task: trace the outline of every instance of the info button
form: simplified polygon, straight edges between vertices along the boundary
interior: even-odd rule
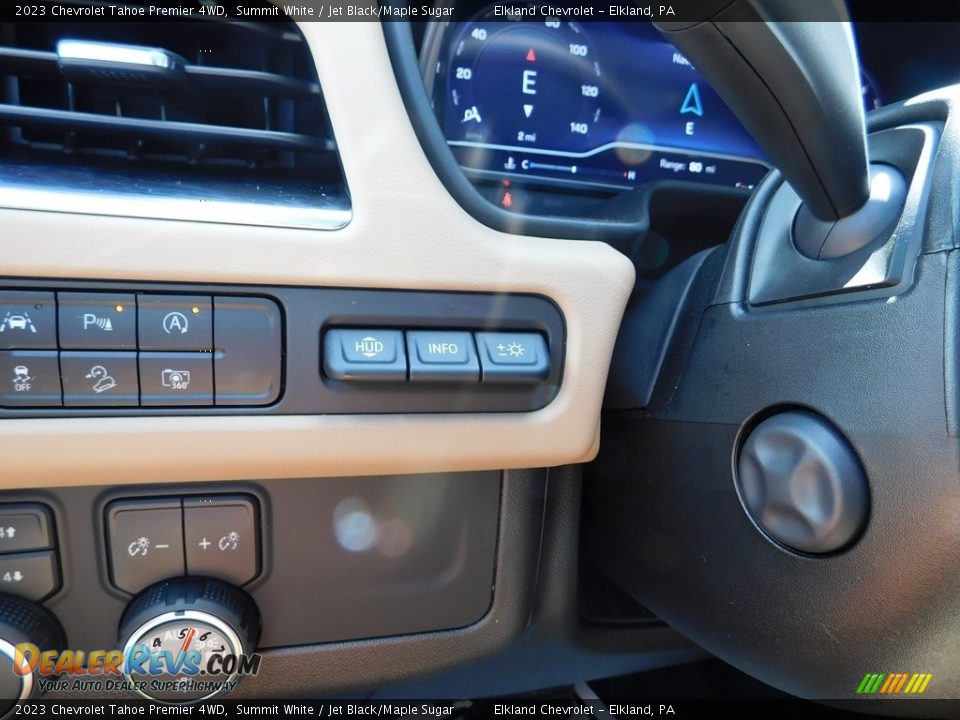
[[[428,381],[443,382],[479,382],[480,367],[472,336],[470,332],[438,331],[408,331],[407,336],[409,350],[410,378],[412,382]]]
[[[382,329],[333,329],[326,332],[324,340],[323,366],[326,374],[333,379],[342,380],[385,381],[402,381],[406,380],[407,366],[403,335],[402,331]]]

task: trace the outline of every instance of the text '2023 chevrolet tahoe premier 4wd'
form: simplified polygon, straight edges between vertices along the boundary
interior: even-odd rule
[[[502,715],[703,715],[724,712],[875,713],[949,717],[960,694],[960,163],[958,30],[946,6],[888,7],[837,0],[677,0],[671,4],[322,0],[286,5],[259,0],[39,0],[0,8],[0,698],[12,714],[427,715],[466,719]]]

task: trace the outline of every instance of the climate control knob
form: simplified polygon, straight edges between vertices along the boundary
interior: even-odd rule
[[[158,583],[146,589],[131,602],[121,619],[120,640],[124,655],[123,675],[131,690],[148,699],[178,703],[209,699],[232,689],[242,675],[256,673],[260,657],[253,654],[260,629],[259,611],[251,597],[238,588],[218,579],[199,577],[182,577]]]
[[[0,593],[0,716],[4,715],[16,701],[27,699],[34,691],[34,675],[23,655],[17,658],[16,646],[26,643],[34,646],[41,651],[60,650],[65,647],[65,638],[60,624],[52,614],[37,604],[16,596]]]

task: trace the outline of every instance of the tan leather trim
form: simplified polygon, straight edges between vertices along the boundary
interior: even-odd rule
[[[402,105],[378,22],[303,23],[302,28],[314,53],[353,201],[354,220],[343,230],[326,232],[0,209],[3,247],[20,249],[0,256],[0,274],[19,277],[120,279],[127,280],[531,292],[551,297],[564,313],[568,332],[563,385],[554,403],[535,413],[420,416],[335,416],[0,420],[0,486],[13,487],[420,472],[547,466],[589,460],[597,450],[600,408],[610,356],[634,275],[631,262],[603,243],[532,238],[499,233],[476,222],[446,193],[423,154]]]

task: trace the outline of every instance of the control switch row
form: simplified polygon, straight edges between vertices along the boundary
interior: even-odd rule
[[[138,592],[149,585],[161,580],[186,574],[220,578],[241,586],[250,582],[258,573],[259,539],[257,502],[248,495],[205,495],[201,496],[123,500],[112,503],[107,509],[107,529],[112,581],[117,588],[132,593]]]
[[[327,331],[324,338],[323,369],[327,376],[336,380],[361,381],[488,383],[537,383],[549,376],[550,358],[544,336],[535,332],[483,332],[436,330],[411,330],[360,328],[335,328]]]
[[[59,567],[52,516],[49,508],[39,503],[12,503],[0,505],[0,592],[6,592],[34,601],[39,601],[54,593],[60,586]]]
[[[282,331],[280,310],[275,302],[260,297],[147,295],[112,293],[53,293],[0,291],[0,407],[166,407],[259,406],[272,404],[280,396],[282,377]]]

